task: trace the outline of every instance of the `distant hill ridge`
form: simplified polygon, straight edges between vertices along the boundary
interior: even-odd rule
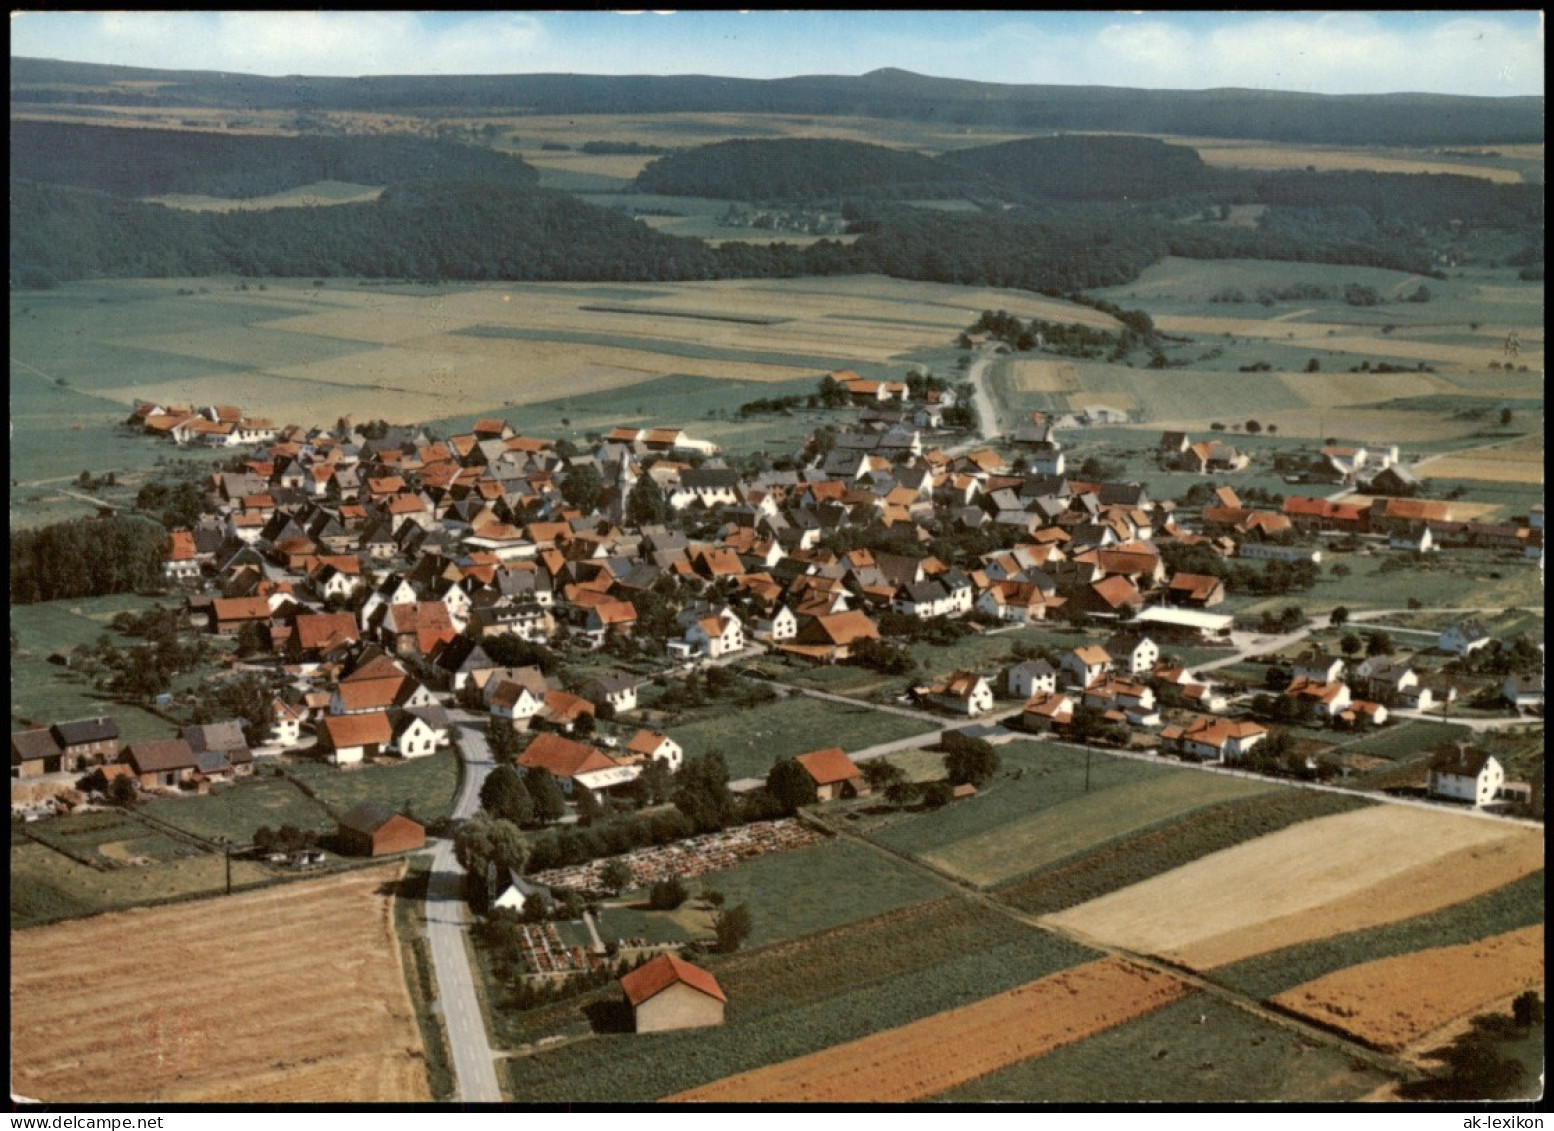
[[[195,106],[304,111],[431,109],[478,114],[646,113],[701,112],[872,116],[943,124],[997,126],[1021,130],[1091,130],[1339,144],[1442,145],[1534,143],[1543,141],[1544,98],[1536,96],[1501,98],[1422,94],[1330,95],[1254,90],[1155,91],[1127,88],[1000,84],[925,76],[890,68],[858,76],[804,76],[765,80],[702,76],[480,75],[456,76],[272,77],[211,72],[166,71],[13,57],[10,75],[11,101],[133,106]],[[150,83],[160,86],[102,90],[116,83]]]
[[[405,136],[366,137],[237,135],[183,130],[139,129],[23,120],[10,123],[10,175],[44,183],[68,185],[129,197],[188,193],[240,198],[265,195],[325,180],[382,186],[406,180],[483,180],[507,184],[536,185],[538,173],[519,158],[488,149]]]

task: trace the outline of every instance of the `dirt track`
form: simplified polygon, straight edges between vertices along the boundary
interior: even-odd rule
[[[402,973],[388,889],[403,869],[395,866],[170,907],[134,910],[12,933],[12,1090],[50,1102],[410,1102],[430,1100],[420,1040]]]
[[[1273,998],[1277,1004],[1321,1024],[1343,1030],[1381,1049],[1397,1052],[1440,1029],[1525,989],[1544,989],[1544,927],[1537,925],[1472,943],[1415,952],[1350,967],[1296,987]]]
[[[987,1074],[1099,1033],[1184,997],[1190,988],[1172,976],[1110,957],[1055,974],[988,999],[807,1056],[738,1075],[668,1098],[675,1101],[730,1103],[888,1103],[926,1099]]]

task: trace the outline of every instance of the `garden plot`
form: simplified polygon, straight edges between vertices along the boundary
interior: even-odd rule
[[[1349,967],[1287,991],[1272,999],[1275,1004],[1327,1027],[1336,1028],[1385,1051],[1400,1051],[1453,1022],[1494,1006],[1526,990],[1544,991],[1544,927],[1540,924],[1468,944],[1425,950]]]
[[[1190,987],[1170,975],[1117,958],[1107,958],[1049,976],[985,1000],[787,1062],[752,1071],[669,1097],[677,1101],[735,1103],[883,1103],[919,1100],[1104,1031],[1186,996]]]
[[[1528,829],[1421,808],[1389,805],[1309,821],[1208,857],[1046,918],[1043,922],[1079,937],[1162,957],[1198,969],[1210,969],[1278,948],[1428,913],[1502,886],[1543,867],[1542,837]]]

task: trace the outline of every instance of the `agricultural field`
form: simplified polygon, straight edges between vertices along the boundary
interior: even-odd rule
[[[1543,867],[1542,837],[1528,829],[1463,816],[1392,804],[1305,822],[1199,860],[1045,918],[1055,928],[1206,971],[1279,948],[1422,915],[1501,887]]]
[[[1048,805],[1024,819],[1001,824],[920,856],[925,862],[980,887],[999,885],[1019,875],[1033,872],[1111,841],[1219,802],[1258,796],[1278,788],[1262,782],[1169,768],[1160,774],[1118,784],[1108,789],[1065,799]],[[976,798],[964,806],[971,810]]]
[[[12,295],[10,369],[14,522],[18,499],[85,471],[149,471],[171,449],[115,428],[137,398],[201,404],[233,402],[280,423],[325,424],[370,412],[395,421],[437,421],[454,401],[469,418],[555,401],[557,388],[568,389],[567,401],[601,397],[611,408],[595,424],[616,424],[638,387],[662,380],[741,383],[726,409],[760,396],[812,391],[821,373],[844,366],[875,375],[919,351],[943,350],[985,306],[1067,320],[1100,318],[1093,310],[1026,293],[865,277],[599,286],[584,284],[379,286],[339,278],[320,288],[305,280],[174,279],[79,283]],[[686,400],[657,402],[642,423],[691,423],[711,407],[698,396],[689,415]],[[759,420],[725,426],[728,441],[770,425]]]
[[[289,207],[311,207],[370,202],[382,195],[383,187],[335,181],[322,181],[267,195],[238,199],[217,197],[195,194],[175,194],[143,198],[146,203],[160,204],[180,210],[200,212],[258,211]]]
[[[134,911],[12,934],[12,1091],[53,1103],[198,1103],[413,1102],[430,1100],[421,1043],[401,969],[390,904],[401,869],[395,866],[185,905]],[[146,991],[148,955],[155,970],[199,973],[169,979],[163,993]],[[212,938],[241,964],[241,974],[210,964]],[[126,1039],[143,1055],[124,1056]]]
[[[1315,981],[1347,967],[1436,947],[1465,944],[1543,923],[1546,914],[1545,875],[1541,869],[1494,890],[1420,916],[1362,930],[1343,933],[1267,953],[1213,970],[1212,981],[1261,1000],[1271,998],[1300,984]]]
[[[1482,426],[1482,419],[1447,403],[1432,407],[1426,400],[1474,399],[1527,412],[1525,449],[1542,452],[1543,285],[1519,281],[1505,269],[1465,268],[1442,281],[1383,269],[1235,260],[1199,261],[1169,258],[1145,269],[1137,280],[1096,293],[1127,308],[1144,308],[1162,332],[1191,339],[1166,347],[1173,368],[1169,381],[1148,370],[1032,354],[1008,360],[994,370],[1012,408],[1063,411],[1099,404],[1129,410],[1137,423],[1156,428],[1205,430],[1205,403],[1228,425],[1250,419],[1276,424],[1281,435],[1412,445],[1464,440]],[[1498,454],[1464,469],[1484,478],[1528,481],[1534,460],[1519,448],[1516,456]],[[1353,307],[1337,296],[1348,282],[1371,287],[1385,299],[1381,306]],[[1299,286],[1327,288],[1332,298],[1258,300],[1259,291],[1292,293]],[[1413,372],[1388,374],[1348,372],[1362,362],[1390,364]],[[1421,285],[1428,286],[1430,302],[1401,301]],[[1260,361],[1272,369],[1248,376],[1237,370]],[[1213,298],[1237,291],[1246,301],[1217,303]],[[1514,354],[1506,346],[1513,332],[1519,341]]]
[[[879,712],[867,707],[851,707],[794,693],[783,700],[733,712],[720,711],[683,724],[670,724],[674,736],[688,757],[714,751],[724,756],[731,778],[764,777],[776,760],[837,744],[849,752],[931,731],[933,723]]]
[[[921,1100],[993,1072],[1107,1030],[1184,997],[1190,988],[1173,976],[1114,957],[1075,967],[982,1001],[803,1057],[732,1077],[666,1098],[672,1101],[738,1103],[882,1103]]]
[[[1168,143],[1193,147],[1207,166],[1265,170],[1312,169],[1319,171],[1365,171],[1406,174],[1448,174],[1479,177],[1500,183],[1521,183],[1525,170],[1541,177],[1543,146],[1510,146],[1476,153],[1467,148],[1447,155],[1437,150],[1417,150],[1376,147],[1333,147],[1213,138],[1203,138],[1160,135]]]
[[[1396,1051],[1415,1045],[1447,1025],[1504,1003],[1526,989],[1544,992],[1544,926],[1540,924],[1470,943],[1424,950],[1353,966],[1293,988],[1272,999],[1277,1006],[1329,1028],[1335,1028],[1383,1050]]]
[[[1117,1027],[939,1094],[935,1100],[957,1104],[1039,1102],[1076,1104],[1337,1103],[1357,1101],[1393,1079],[1370,1064],[1207,993],[1199,992]]]
[[[995,995],[1098,957],[1093,952],[1062,939],[1023,926],[993,911],[953,897],[910,907],[785,942],[706,960],[731,1001],[722,1028],[663,1033],[646,1040],[629,1033],[604,1032],[594,1038],[514,1058],[507,1063],[511,1093],[532,1102],[637,1102],[685,1091],[729,1076],[819,1051]],[[526,1039],[586,1033],[588,1004],[574,1001],[533,1011],[526,1017]],[[594,997],[597,1002],[619,999],[613,986]]]
[[[869,838],[897,852],[907,853],[968,883],[984,887],[998,885],[1162,822],[1171,821],[1193,810],[1280,789],[1265,783],[1208,774],[1180,767],[1152,764],[1033,741],[1019,741],[999,748],[1001,773],[974,798],[934,811],[890,817],[863,831]]]

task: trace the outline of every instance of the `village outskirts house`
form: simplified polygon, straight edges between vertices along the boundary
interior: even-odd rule
[[[1007,675],[1007,688],[1011,696],[1023,700],[1028,700],[1038,693],[1051,693],[1057,690],[1057,671],[1044,659],[1029,659],[1011,667]]]
[[[870,789],[860,769],[845,753],[841,747],[832,747],[796,756],[795,760],[814,784],[817,803],[844,798],[868,796]]]
[[[974,717],[992,710],[994,706],[994,692],[986,679],[974,672],[956,670],[942,682],[914,689],[919,698],[933,706],[958,714]]]
[[[727,996],[711,973],[671,954],[661,954],[620,978],[626,1004],[631,1008],[637,1033],[658,1032],[723,1024]]]
[[[1481,807],[1494,800],[1505,783],[1504,768],[1492,754],[1466,745],[1457,745],[1438,752],[1429,763],[1428,788],[1432,796],[1470,802],[1476,807]]]
[[[180,738],[130,744],[121,755],[121,760],[130,766],[142,788],[175,788],[189,781],[198,769],[196,755],[185,740]]]
[[[321,739],[330,763],[336,765],[356,764],[383,753],[395,737],[389,715],[384,711],[375,711],[366,714],[330,715],[323,720]]]

